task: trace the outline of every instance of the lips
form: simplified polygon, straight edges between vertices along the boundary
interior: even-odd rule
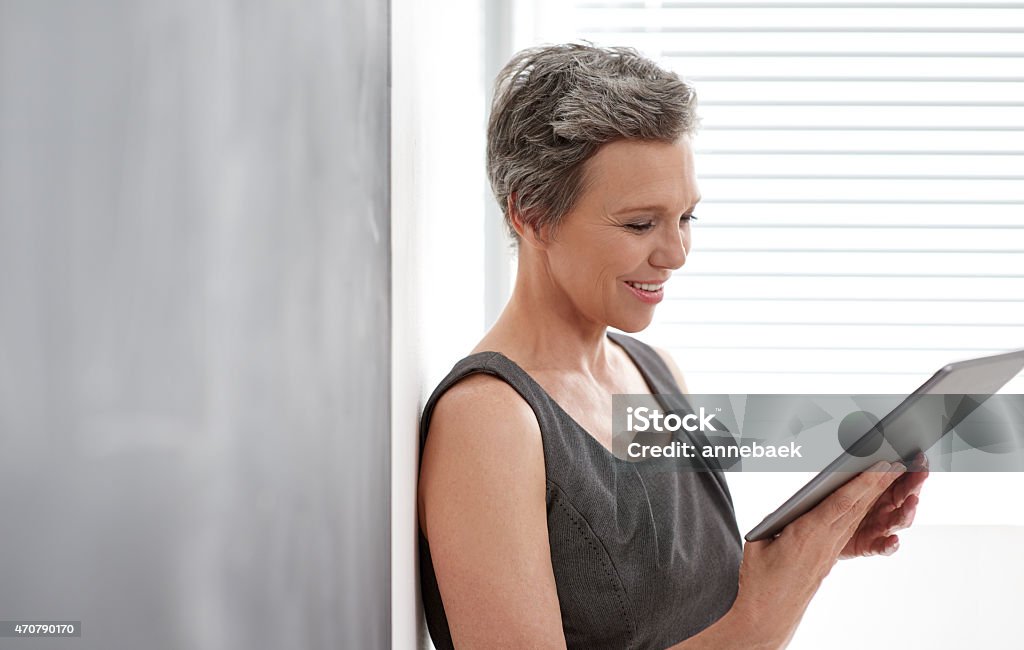
[[[629,281],[623,281],[630,292],[642,302],[649,304],[657,304],[663,299],[664,293],[663,289],[664,283],[637,282]],[[654,289],[647,289],[643,287],[651,287]]]

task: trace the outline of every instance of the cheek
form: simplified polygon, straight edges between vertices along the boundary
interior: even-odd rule
[[[647,267],[646,262],[651,253],[649,245],[639,238],[622,238],[605,250],[597,280],[607,295],[612,295],[623,289],[622,285],[625,279],[642,274]]]
[[[617,285],[620,281],[617,273],[616,273],[611,269],[603,269],[598,275],[595,284],[595,288],[603,290],[605,292],[615,292]]]

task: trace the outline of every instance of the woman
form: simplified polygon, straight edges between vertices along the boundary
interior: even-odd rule
[[[725,477],[718,471],[644,473],[611,455],[611,395],[686,392],[682,375],[668,354],[606,328],[637,333],[650,323],[672,272],[685,264],[691,244],[690,222],[699,197],[689,137],[696,124],[694,91],[678,78],[629,49],[568,45],[526,49],[499,73],[488,131],[488,174],[519,255],[513,296],[495,325],[434,391],[422,415],[419,508],[422,589],[428,626],[437,648],[695,648],[780,647],[787,643],[817,587],[838,558],[895,552],[898,541],[893,532],[911,524],[925,472],[901,474],[903,466],[862,474],[771,541],[741,545]]]

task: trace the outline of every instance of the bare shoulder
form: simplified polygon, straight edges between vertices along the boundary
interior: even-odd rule
[[[565,647],[547,532],[546,485],[542,442],[539,425],[531,407],[512,387],[495,377],[475,373],[450,388],[438,401],[430,421],[419,477],[419,522],[430,548],[431,558],[455,647]]]
[[[517,431],[520,437],[528,437],[521,428],[526,427],[529,433],[535,431],[539,442],[539,426],[532,409],[512,386],[498,378],[485,373],[476,373],[461,380],[444,393],[436,404],[431,419],[431,433],[436,425],[445,431],[455,424],[457,429],[464,429],[466,425],[487,426],[495,430],[495,435],[500,436],[511,431]]]
[[[670,353],[661,347],[651,346],[659,355],[664,361],[670,370],[679,387],[683,394],[689,394],[682,372]]]
[[[539,478],[542,490],[544,486],[543,450],[539,425],[531,407],[512,387],[500,379],[484,373],[478,373],[461,380],[444,393],[436,404],[430,420],[421,471],[421,493],[431,490],[431,472],[437,470],[450,476],[452,472],[460,472],[460,481],[487,483],[481,489],[486,490],[494,486],[526,477]]]
[[[525,501],[539,501],[543,508],[546,487],[541,436],[538,422],[529,404],[507,383],[491,375],[476,373],[460,381],[446,391],[436,404],[430,421],[420,469],[419,488],[420,524],[429,539],[441,533],[441,521],[450,521],[476,508],[500,507],[503,500],[519,501],[508,506],[516,507]]]

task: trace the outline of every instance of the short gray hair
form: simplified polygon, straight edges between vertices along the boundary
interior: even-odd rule
[[[599,47],[588,44],[565,44],[529,48],[518,52],[497,76],[487,132],[487,171],[492,190],[502,210],[507,228],[515,244],[519,243],[509,212],[509,200],[525,226],[535,229],[548,225],[556,229],[562,218],[573,208],[583,189],[585,164],[603,144],[622,139],[675,142],[679,137],[693,133],[697,125],[695,90],[675,73],[662,68],[630,47]]]

